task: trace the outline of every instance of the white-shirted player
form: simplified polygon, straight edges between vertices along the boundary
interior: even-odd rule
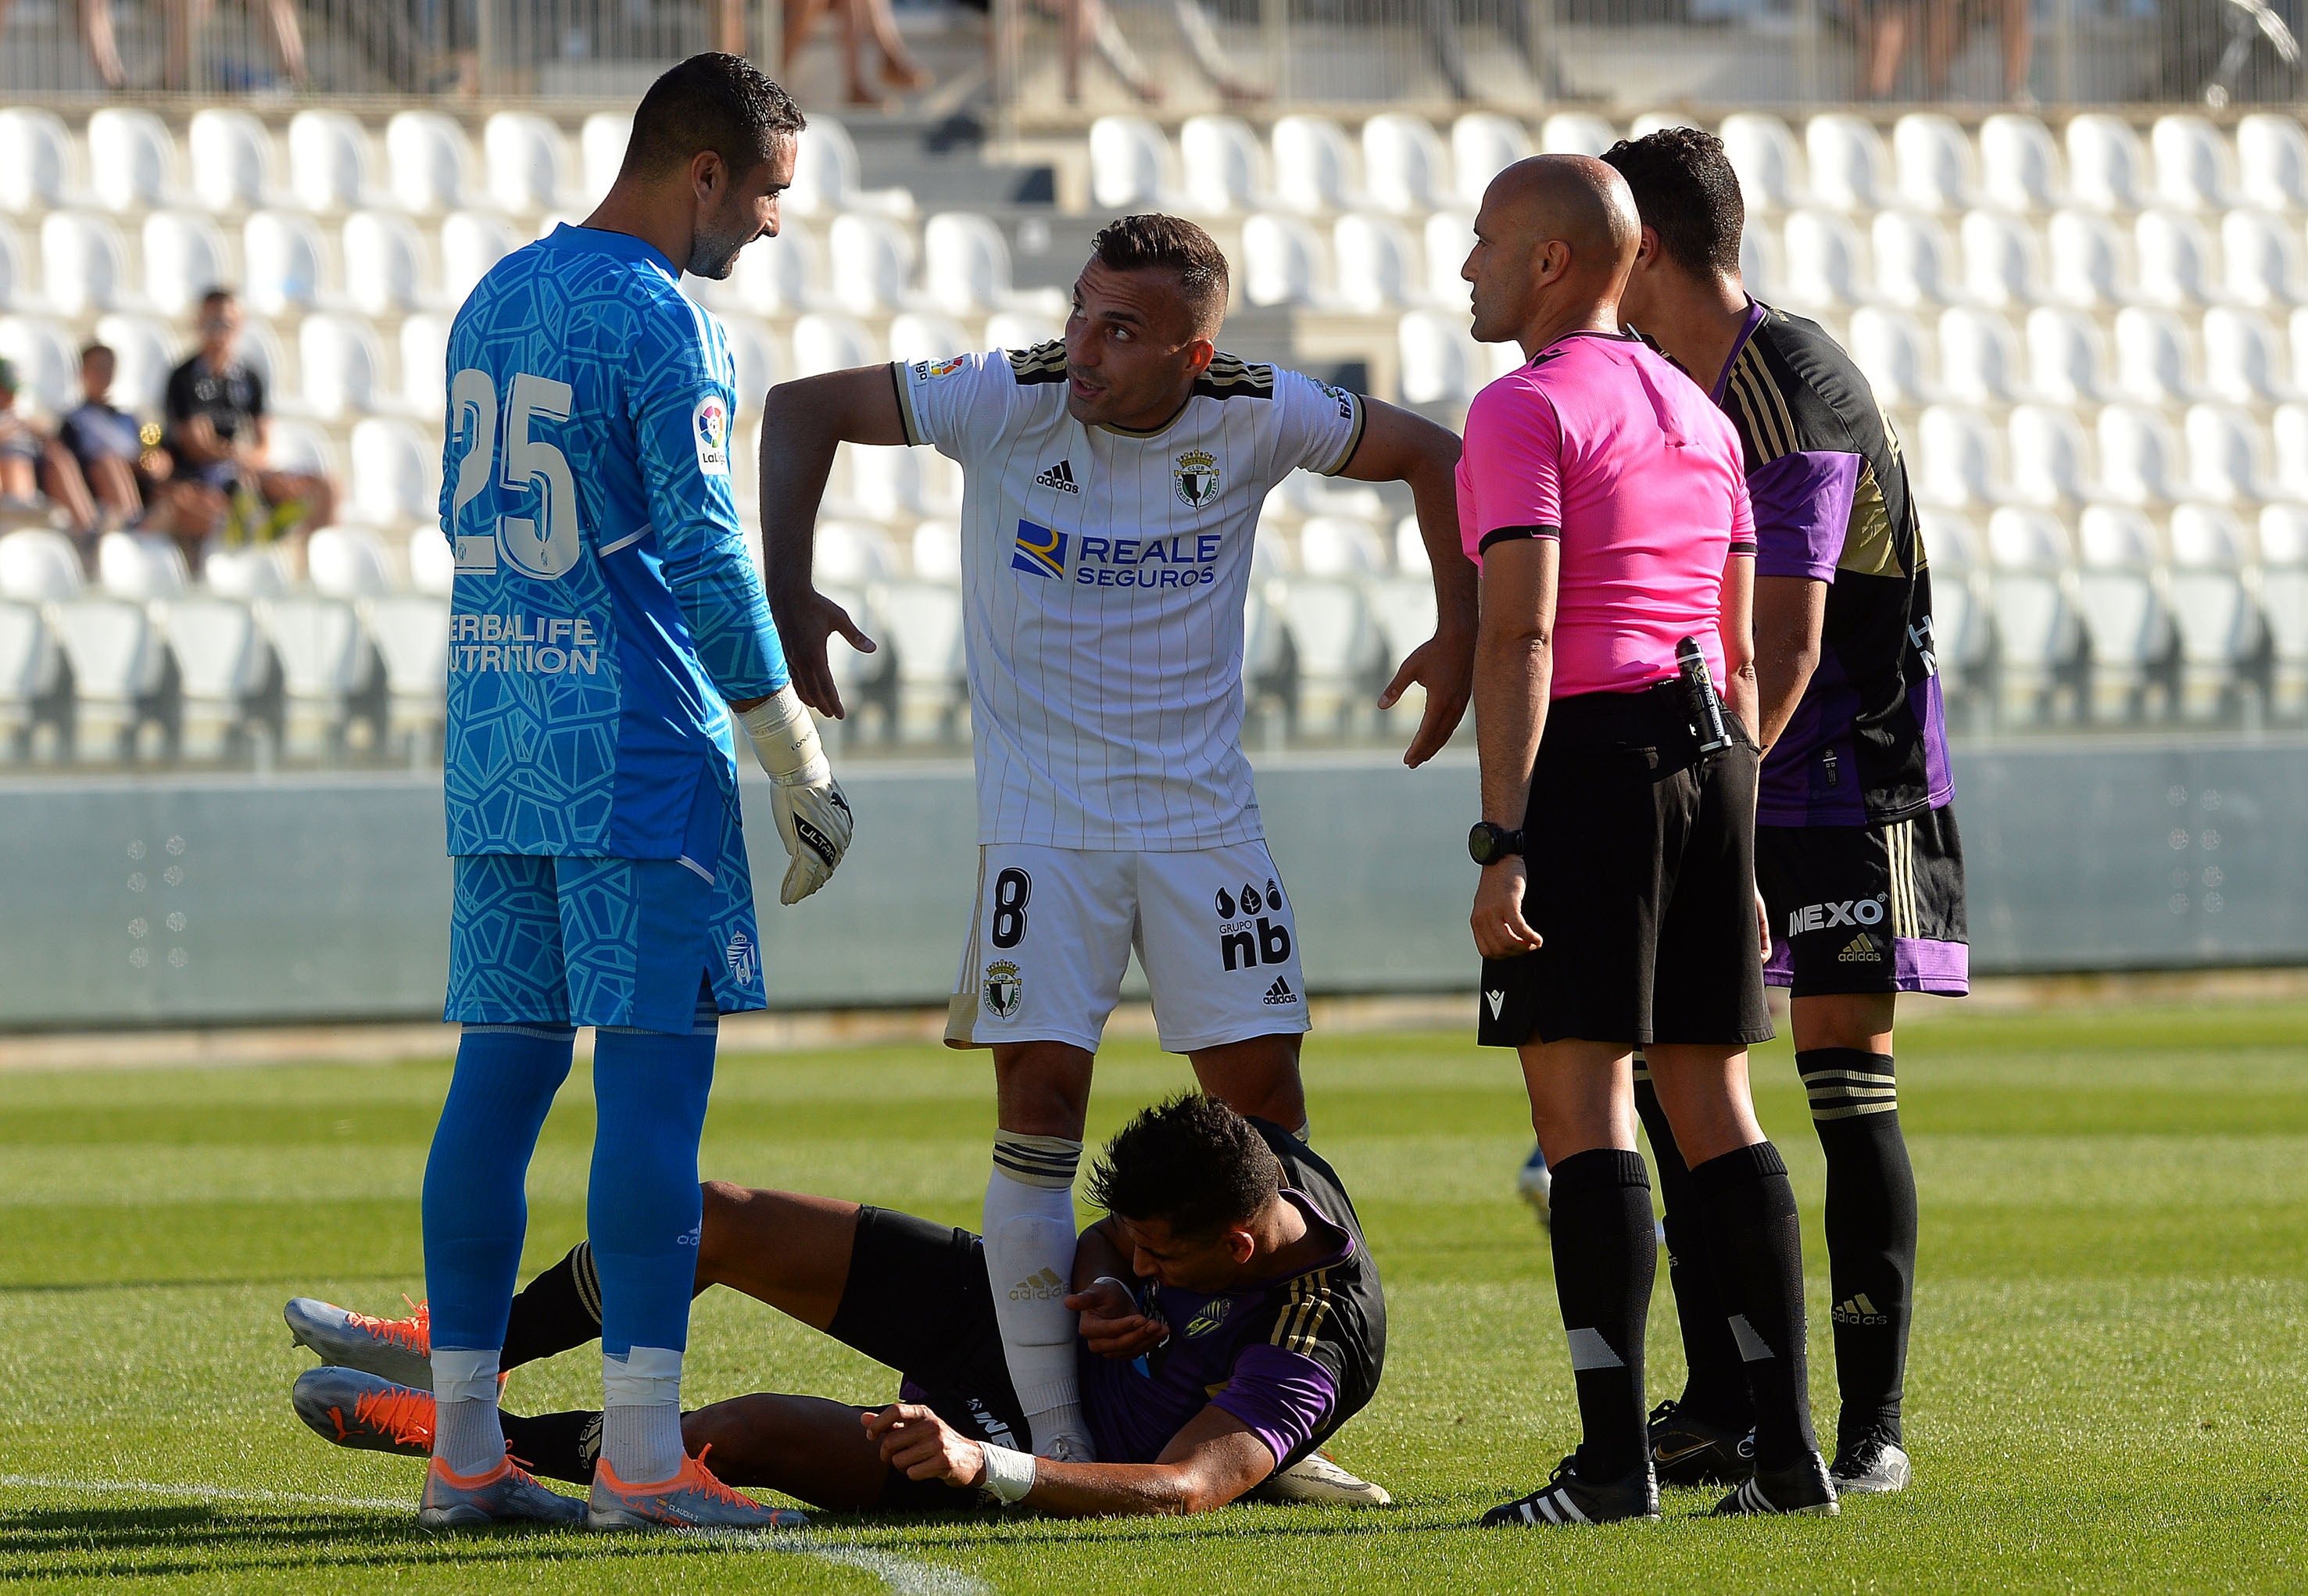
[[[963,583],[981,850],[977,905],[949,1014],[948,1045],[993,1048],[1000,1117],[984,1222],[988,1271],[1010,1369],[1040,1454],[1088,1457],[1074,1375],[1073,1218],[1071,1202],[1095,1053],[1134,945],[1148,976],[1163,1047],[1187,1054],[1204,1089],[1241,1111],[1305,1133],[1298,1042],[1308,1023],[1293,911],[1266,845],[1240,733],[1245,600],[1255,529],[1266,494],[1294,470],[1410,484],[1437,586],[1438,634],[1405,660],[1380,703],[1422,683],[1426,709],[1405,762],[1419,764],[1450,738],[1468,699],[1476,574],[1460,550],[1453,483],[1460,441],[1428,420],[1291,372],[1216,352],[1229,284],[1225,255],[1193,222],[1146,214],[1108,225],[1077,282],[1064,340],[1036,348],[833,373],[774,388],[764,412],[762,484],[771,602],[800,697],[824,714],[843,712],[826,660],[830,633],[866,651],[875,645],[810,582],[813,525],[838,443],[934,445],[964,468]]]

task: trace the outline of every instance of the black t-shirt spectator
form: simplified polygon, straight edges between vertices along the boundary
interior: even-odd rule
[[[165,402],[168,418],[173,429],[197,415],[207,416],[220,438],[230,442],[239,438],[243,427],[267,414],[263,378],[245,363],[236,362],[220,371],[211,371],[197,352],[172,371],[167,385]]]

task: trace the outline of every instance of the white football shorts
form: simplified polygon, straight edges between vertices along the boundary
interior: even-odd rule
[[[1134,947],[1149,980],[1162,1048],[1182,1053],[1270,1035],[1309,1030],[1295,918],[1265,843],[1254,841],[1216,849],[1176,852],[1081,850],[1019,843],[983,844],[975,916],[949,1010],[946,1040],[952,1047],[982,1047],[1011,1042],[1059,1041],[1096,1051]]]

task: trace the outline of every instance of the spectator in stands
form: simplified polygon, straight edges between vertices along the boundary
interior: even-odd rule
[[[934,75],[912,59],[904,45],[888,0],[784,0],[781,51],[788,76],[821,17],[830,10],[839,13],[847,99],[850,105],[878,108],[883,104],[883,95],[868,81],[865,69],[864,43],[869,33],[882,57],[881,83],[901,91],[918,91],[934,83]],[[731,55],[746,56],[746,0],[712,0],[716,48]]]
[[[125,87],[125,78],[118,53],[110,0],[77,0],[76,7],[81,34],[96,73],[106,88],[117,92]],[[15,0],[0,0],[0,35],[4,35]]]
[[[235,295],[219,288],[202,297],[199,315],[200,347],[171,373],[166,389],[167,443],[176,477],[211,488],[228,503],[222,532],[227,542],[264,542],[331,523],[334,517],[336,488],[322,475],[275,470],[269,464],[266,394],[263,378],[238,357],[242,315]]]
[[[110,403],[110,391],[116,370],[116,356],[108,345],[91,342],[80,352],[83,402],[63,418],[57,440],[76,462],[105,524],[174,535],[186,543],[188,558],[197,565],[197,547],[221,524],[228,506],[224,496],[212,487],[190,479],[176,479],[172,457],[158,446],[161,431]]]
[[[65,512],[76,539],[86,545],[99,530],[99,513],[73,458],[53,439],[36,428],[15,410],[19,382],[13,362],[0,358],[0,513],[40,513],[45,502]]]
[[[1993,18],[1999,27],[2003,75],[2002,96],[2011,104],[2033,105],[2028,85],[2032,57],[2031,0],[1858,0],[1864,97],[1877,101],[1891,98],[1897,89],[1902,57],[1911,35],[1920,30],[1925,97],[1942,100],[1950,97],[1952,68],[1973,29]]]
[[[195,36],[208,26],[213,16],[216,0],[163,0],[166,23],[166,48],[161,87],[167,90],[178,91],[199,87],[193,80]],[[299,89],[309,84],[306,52],[294,0],[249,0],[248,12],[261,14],[284,76]]]

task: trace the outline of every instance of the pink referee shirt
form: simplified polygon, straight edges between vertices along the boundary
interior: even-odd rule
[[[1562,549],[1551,696],[1639,690],[1675,674],[1675,647],[1685,635],[1699,639],[1719,688],[1726,675],[1718,617],[1727,558],[1754,554],[1754,530],[1737,434],[1730,419],[1679,368],[1632,334],[1573,333],[1549,345],[1523,367],[1487,385],[1470,406],[1457,482],[1460,524],[1470,558],[1506,538],[1557,538]]]

